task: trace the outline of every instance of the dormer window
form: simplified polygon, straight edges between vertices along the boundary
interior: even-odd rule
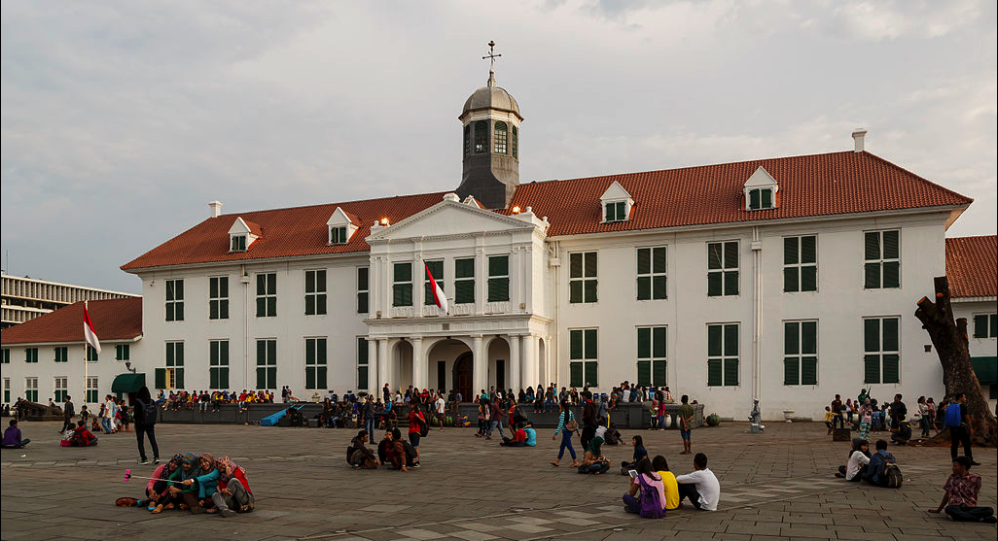
[[[744,184],[743,189],[743,194],[745,199],[744,208],[747,211],[769,210],[778,207],[778,198],[779,186],[777,181],[760,165]]]
[[[231,245],[230,252],[245,252],[247,243],[246,242],[246,235],[233,235],[231,238]]]
[[[354,233],[358,228],[359,219],[355,216],[347,212],[341,207],[337,207],[327,221],[328,233],[328,245],[347,245]]]
[[[607,189],[601,197],[603,223],[611,223],[628,221],[630,217],[632,207],[634,206],[634,202],[629,193],[615,180],[612,185]]]
[[[348,241],[347,229],[346,226],[335,226],[330,228],[330,238],[329,243],[335,245],[339,245],[346,244]]]
[[[262,237],[262,229],[257,223],[245,221],[242,217],[237,217],[230,228],[229,232],[230,240],[230,253],[246,252],[253,243]]]
[[[774,208],[773,203],[773,190],[770,188],[755,188],[749,190],[748,210],[765,210]]]

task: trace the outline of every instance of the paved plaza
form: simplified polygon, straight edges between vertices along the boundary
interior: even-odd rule
[[[995,525],[953,523],[943,515],[929,515],[924,510],[937,505],[950,468],[948,448],[892,448],[905,474],[905,484],[900,491],[850,484],[832,477],[835,466],[845,462],[849,443],[832,443],[821,423],[769,424],[764,435],[749,435],[747,423],[734,423],[694,431],[694,451],[705,452],[723,487],[718,513],[678,510],[662,520],[646,520],[623,512],[620,497],[627,489],[627,480],[619,475],[588,476],[548,465],[558,450],[550,429],[540,429],[537,448],[509,449],[475,438],[473,429],[434,430],[422,445],[422,467],[410,472],[350,470],[344,459],[344,450],[355,431],[227,425],[157,425],[161,452],[165,458],[182,451],[225,453],[246,467],[257,499],[256,512],[229,518],[169,511],[157,516],[138,509],[112,506],[118,496],[140,496],[144,481],[123,482],[125,468],[132,468],[134,475],[148,475],[154,468],[138,466],[133,434],[103,436],[95,449],[59,448],[56,423],[22,423],[23,432],[33,440],[26,450],[2,450],[1,539],[121,539],[300,540],[342,541],[538,539],[647,540],[666,538],[736,540],[798,539],[903,540],[934,539],[996,539]],[[682,456],[678,431],[642,431],[650,455],[664,454],[677,474],[692,470],[691,457]],[[984,464],[973,470],[984,478],[981,505],[996,505],[996,450],[980,449],[976,458]],[[614,464],[630,456],[630,447],[605,447]]]

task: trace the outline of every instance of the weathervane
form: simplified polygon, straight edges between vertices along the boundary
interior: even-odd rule
[[[495,54],[494,51],[495,44],[494,39],[488,43],[489,47],[489,54],[481,58],[490,60],[490,67],[489,86],[494,86],[495,81],[494,78],[494,64],[496,59],[502,56],[501,54]]]

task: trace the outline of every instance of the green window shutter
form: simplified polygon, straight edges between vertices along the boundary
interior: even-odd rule
[[[584,254],[584,275],[588,278],[593,278],[597,277],[598,265],[598,256],[597,252],[588,252]]]
[[[219,341],[210,341],[209,346],[209,366],[219,366],[219,351],[220,345]]]
[[[771,189],[762,189],[761,192],[761,208],[765,209],[769,209],[773,207],[773,203],[772,199],[773,197],[773,193]]]
[[[708,246],[708,269],[711,270],[722,269],[722,259],[723,247],[722,243],[710,243]]]
[[[571,281],[569,286],[570,288],[570,303],[583,303],[583,280],[574,280],[576,281]]]
[[[571,253],[570,256],[570,263],[569,267],[570,273],[570,278],[579,278],[583,277],[583,254],[579,253]]]
[[[229,367],[223,367],[219,369],[220,374],[219,378],[220,388],[223,389],[229,389]]]
[[[896,288],[900,287],[900,262],[896,261],[888,261],[883,263],[883,288]]]
[[[753,189],[749,191],[749,210],[756,210],[760,208],[761,201],[760,200],[760,189]]]
[[[212,389],[220,389],[219,382],[219,374],[217,368],[210,368],[209,373],[209,387]]]
[[[708,285],[707,289],[708,296],[713,297],[721,296],[723,292],[723,272],[710,272],[708,275]]]
[[[810,235],[812,236],[806,236],[800,237],[800,263],[805,264],[816,263],[816,236]]]
[[[797,322],[786,322],[784,326],[784,342],[785,340],[784,351],[784,355],[795,355],[800,353],[799,334],[799,328],[800,324]]]
[[[583,330],[570,330],[570,359],[574,360],[583,358]]]
[[[475,284],[474,280],[455,280],[455,304],[466,304],[475,302]]]
[[[739,295],[739,271],[724,271],[724,295]]]
[[[306,339],[306,357],[305,362],[307,366],[316,364],[316,353],[315,355],[316,339]]]
[[[637,328],[637,357],[640,359],[646,359],[651,358],[651,328]]]
[[[800,291],[817,291],[817,267],[813,265],[802,266],[800,270]]]
[[[266,317],[266,297],[256,297],[256,317]]]
[[[266,383],[266,367],[262,366],[258,366],[256,372],[257,386],[256,384],[257,389],[262,390],[267,388]]]
[[[465,259],[461,259],[455,260],[455,278],[475,278],[475,260],[472,258],[467,258]]]
[[[801,385],[817,385],[817,358],[813,356],[806,356],[801,358]]]
[[[584,387],[583,370],[583,362],[580,361],[570,362],[570,385],[573,387]]]
[[[882,351],[888,352],[899,351],[899,320],[896,318],[883,318],[883,330]]]
[[[306,389],[316,389],[316,374],[314,365],[309,367],[306,367],[306,381],[305,385]]]
[[[880,378],[880,356],[875,354],[868,354],[864,356],[864,383],[869,384],[877,384],[881,383]]]
[[[594,303],[598,301],[597,293],[598,291],[598,280],[584,280],[584,302],[589,303]]]
[[[368,296],[368,292],[361,292],[357,294],[357,313],[364,314],[369,313]]]
[[[174,348],[175,344],[169,341],[166,345],[166,366],[171,367],[175,366],[175,350]]]
[[[585,380],[586,385],[593,386],[598,386],[598,362],[590,361],[584,362]]]
[[[637,384],[641,386],[648,386],[652,384],[651,361],[643,360],[639,360],[637,363]]]
[[[709,359],[708,361],[707,372],[708,386],[720,386],[722,383],[722,361],[719,359]]]
[[[327,367],[323,365],[317,367],[316,382],[316,389],[328,389],[327,380]]]
[[[879,232],[866,232],[865,237],[864,254],[866,260],[879,260],[881,256],[880,245],[880,236]]]
[[[266,341],[262,340],[257,340],[257,348],[256,361],[257,365],[264,365],[266,361]]]
[[[324,315],[327,313],[327,309],[326,296],[323,292],[317,295],[316,302],[316,310],[317,314]]]
[[[209,319],[215,320],[220,318],[220,309],[219,302],[221,301],[215,300],[209,300]]]
[[[708,357],[720,357],[723,353],[723,326],[719,325],[709,325],[707,329],[708,331]]]
[[[277,300],[275,296],[271,296],[267,298],[267,317],[276,317],[276,306]]]
[[[883,237],[883,255],[884,259],[895,259],[899,258],[899,252],[900,248],[899,244],[900,240],[899,238],[900,232],[896,230],[891,231],[884,231],[882,235]]]
[[[184,374],[184,368],[176,368],[175,371],[176,389],[185,389]]]
[[[315,315],[316,311],[316,296],[311,294],[305,296],[305,315]]]
[[[162,368],[156,368],[155,371],[155,389],[166,389],[166,369]]]
[[[357,270],[357,289],[361,291],[368,291],[369,287],[368,283],[369,281],[369,269],[366,267],[359,267]]]
[[[880,351],[880,326],[881,324],[879,319],[864,319],[864,352],[876,352]]]
[[[977,315],[973,316],[974,326],[973,338],[987,338],[989,329],[989,319],[988,315]]]
[[[737,356],[739,352],[739,329],[737,325],[732,324],[724,326],[724,356]]]
[[[900,382],[900,376],[899,355],[895,354],[883,354],[883,374],[882,376],[884,384],[895,384]]]
[[[509,260],[508,256],[491,256],[488,261],[489,265],[489,276],[508,276],[509,264]]]
[[[667,383],[667,362],[664,360],[656,360],[652,362],[653,370],[653,384],[657,387],[665,386]]]
[[[992,314],[990,317],[990,322],[989,326],[990,332],[989,336],[994,337],[998,336],[998,315]]]
[[[817,353],[817,322],[813,321],[809,321],[801,323],[801,353],[808,355],[813,355]]]
[[[647,276],[639,276],[637,279],[637,300],[650,300],[652,296],[652,288],[651,277]]]
[[[656,300],[667,299],[667,277],[663,275],[657,275],[652,278],[653,291],[652,298]]]
[[[605,206],[605,221],[607,222],[616,221],[615,205],[611,203],[607,203]]]
[[[667,269],[667,253],[665,247],[658,247],[653,249],[652,268],[654,273],[665,273]]]
[[[316,292],[316,272],[312,271],[305,271],[305,293],[312,293]]]
[[[585,349],[584,353],[585,359],[598,359],[598,334],[597,329],[584,329],[584,343]]]
[[[783,269],[784,279],[784,292],[796,292],[800,291],[799,276],[799,267],[786,267]]]
[[[267,340],[267,359],[268,365],[276,365],[277,359],[277,344],[276,340]]]
[[[726,242],[724,245],[724,268],[729,269],[738,268],[739,262],[739,246],[738,242]]]
[[[393,282],[412,282],[412,263],[408,262],[403,263],[395,263],[393,267]]]
[[[653,356],[660,359],[667,357],[667,327],[656,327],[652,329]]]
[[[724,359],[724,386],[739,386],[739,359]]]
[[[616,207],[616,212],[617,220],[626,221],[628,217],[626,210],[626,202],[618,202],[613,205]]]
[[[177,342],[175,345],[175,354],[176,366],[184,366],[184,342]]]
[[[799,262],[800,253],[799,255],[799,237],[784,237],[784,265],[800,263]]]
[[[639,248],[637,251],[637,274],[649,274],[651,271],[651,265],[652,253],[650,248]]]
[[[784,359],[784,385],[798,385],[800,380],[799,373],[799,361],[797,357],[788,357]]]
[[[503,302],[509,300],[509,278],[489,278],[488,283],[488,302]]]
[[[358,388],[363,389],[369,389],[369,367],[365,365],[363,366],[358,366]]]

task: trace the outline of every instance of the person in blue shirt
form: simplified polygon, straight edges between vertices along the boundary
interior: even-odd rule
[[[526,434],[526,438],[525,445],[531,447],[536,447],[536,432],[531,422],[527,420],[524,430]]]
[[[643,438],[639,435],[635,435],[632,439],[632,444],[634,448],[634,454],[633,452],[632,462],[621,462],[621,469],[622,475],[628,475],[629,470],[636,469],[637,465],[641,460],[649,458],[646,450],[643,445]]]
[[[881,439],[876,442],[876,452],[870,457],[870,461],[863,475],[863,480],[876,486],[882,486],[882,480],[880,477],[882,466],[885,461],[893,461],[894,457],[887,451],[888,445],[887,441]]]

